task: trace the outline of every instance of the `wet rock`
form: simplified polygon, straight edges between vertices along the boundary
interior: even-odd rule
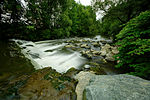
[[[114,56],[113,58],[114,54],[111,52],[110,52],[106,54],[106,58],[105,59],[109,61],[115,61]]]
[[[50,68],[45,68],[40,70],[39,70],[31,75],[24,86],[23,86],[19,89],[19,93],[21,100],[76,100],[76,96],[75,91],[74,93],[76,81],[69,77],[61,74]]]
[[[73,67],[71,68],[67,71],[67,72],[63,74],[63,76],[67,76],[72,78],[80,71],[76,69]]]
[[[92,53],[95,55],[100,55],[102,53],[99,51],[93,51]]]
[[[119,53],[119,49],[118,51],[117,47],[113,47],[112,50],[113,55],[114,54],[118,54]]]
[[[95,62],[88,62],[87,64],[91,65],[89,66],[95,66],[93,67],[99,66],[99,64]]]
[[[22,49],[26,49],[28,47],[22,47]]]
[[[18,41],[16,42],[20,45],[24,44],[20,41]]]
[[[133,76],[129,75],[121,74],[123,75],[94,75],[88,74],[84,72],[84,73],[81,74],[87,74],[82,77],[84,79],[88,78],[88,82],[90,82],[86,84],[84,92],[84,100],[150,100],[150,81],[145,80],[138,77]],[[90,80],[86,75],[91,75]],[[80,81],[84,81],[85,80],[82,80]]]
[[[90,65],[84,65],[84,68],[87,69],[91,67]]]
[[[101,45],[97,42],[95,42],[91,44],[95,47],[97,47]]]
[[[112,47],[108,44],[107,44],[103,47],[106,49],[110,49]]]
[[[46,52],[53,52],[53,50],[45,50],[47,51],[43,51]]]
[[[92,55],[90,52],[91,51],[86,51],[82,50],[81,52],[83,56],[89,59],[92,59],[93,56]]]
[[[26,46],[34,47],[35,46],[31,44],[29,44],[27,45]]]
[[[91,72],[98,75],[105,75],[106,74],[102,68],[98,63],[94,62],[90,62],[86,63],[87,64],[83,67],[83,71],[86,71]],[[88,68],[85,68],[86,67]]]
[[[82,42],[89,42],[89,40],[87,40],[83,39]]]
[[[79,53],[82,53],[83,55],[87,53],[85,52],[87,51],[83,50]]]
[[[71,45],[67,45],[64,47],[69,48],[76,47],[72,45]]]
[[[105,40],[101,40],[99,41],[103,44],[106,44],[108,42]]]
[[[100,52],[101,54],[101,56],[106,56],[107,52],[105,48],[104,50],[103,47]]]
[[[111,61],[115,61],[114,56],[116,54],[120,52],[118,51],[117,47],[110,46],[109,44],[105,44],[104,47],[103,45],[101,51],[100,49],[101,56],[104,56],[106,60]]]
[[[107,63],[106,59],[102,59],[101,61],[104,61],[102,62]]]
[[[88,59],[92,59],[93,56],[91,54],[87,54],[86,56]]]
[[[89,49],[90,48],[87,44],[83,44],[82,43],[81,48],[84,48]]]

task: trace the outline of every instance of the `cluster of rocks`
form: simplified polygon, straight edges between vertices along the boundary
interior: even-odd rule
[[[72,40],[65,42],[68,43],[65,47],[68,48],[70,48],[74,50],[79,50],[82,55],[89,59],[93,59],[91,58],[99,56],[104,57],[102,58],[108,61],[113,61],[115,60],[113,56],[118,53],[120,52],[117,50],[117,47],[111,46],[109,46],[111,45],[107,43],[110,43],[104,40],[96,41],[88,40],[84,40],[84,39],[82,40]]]
[[[109,44],[104,44],[106,45],[102,46],[100,52],[101,56],[105,57],[106,60],[110,61],[114,61],[115,59],[114,60],[114,55],[119,53],[118,49],[117,48],[117,47],[110,46]]]

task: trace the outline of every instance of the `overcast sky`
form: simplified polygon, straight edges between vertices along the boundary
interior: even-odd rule
[[[79,2],[83,5],[88,6],[86,5],[91,5],[91,1],[93,0],[74,0],[79,3]],[[102,17],[102,15],[97,12],[96,15],[97,15],[96,19],[101,19]]]
[[[88,5],[90,5],[92,0],[74,0],[77,2],[81,1],[80,2],[80,3],[87,6]]]

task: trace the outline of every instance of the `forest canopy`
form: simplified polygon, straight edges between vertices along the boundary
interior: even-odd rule
[[[44,1],[38,0],[26,0],[26,7],[18,0],[4,0],[0,2],[2,8],[0,11],[0,26],[2,31],[0,35],[3,38],[16,38],[30,40],[38,40],[49,39],[62,38],[76,36],[90,36],[98,34],[98,27],[96,19],[96,15],[94,11],[91,6],[84,6],[75,2],[74,0],[42,0]]]

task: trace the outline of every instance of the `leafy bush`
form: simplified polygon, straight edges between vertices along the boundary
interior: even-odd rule
[[[119,53],[120,54],[116,55],[116,59],[118,62],[119,63],[115,66],[125,68],[130,72],[130,74],[136,75],[144,78],[148,78],[149,75],[150,77],[150,11],[146,11],[146,12],[141,13],[138,17],[134,18],[127,23],[127,24],[120,32],[116,37],[117,37],[117,41],[116,45],[120,46],[119,47]]]

